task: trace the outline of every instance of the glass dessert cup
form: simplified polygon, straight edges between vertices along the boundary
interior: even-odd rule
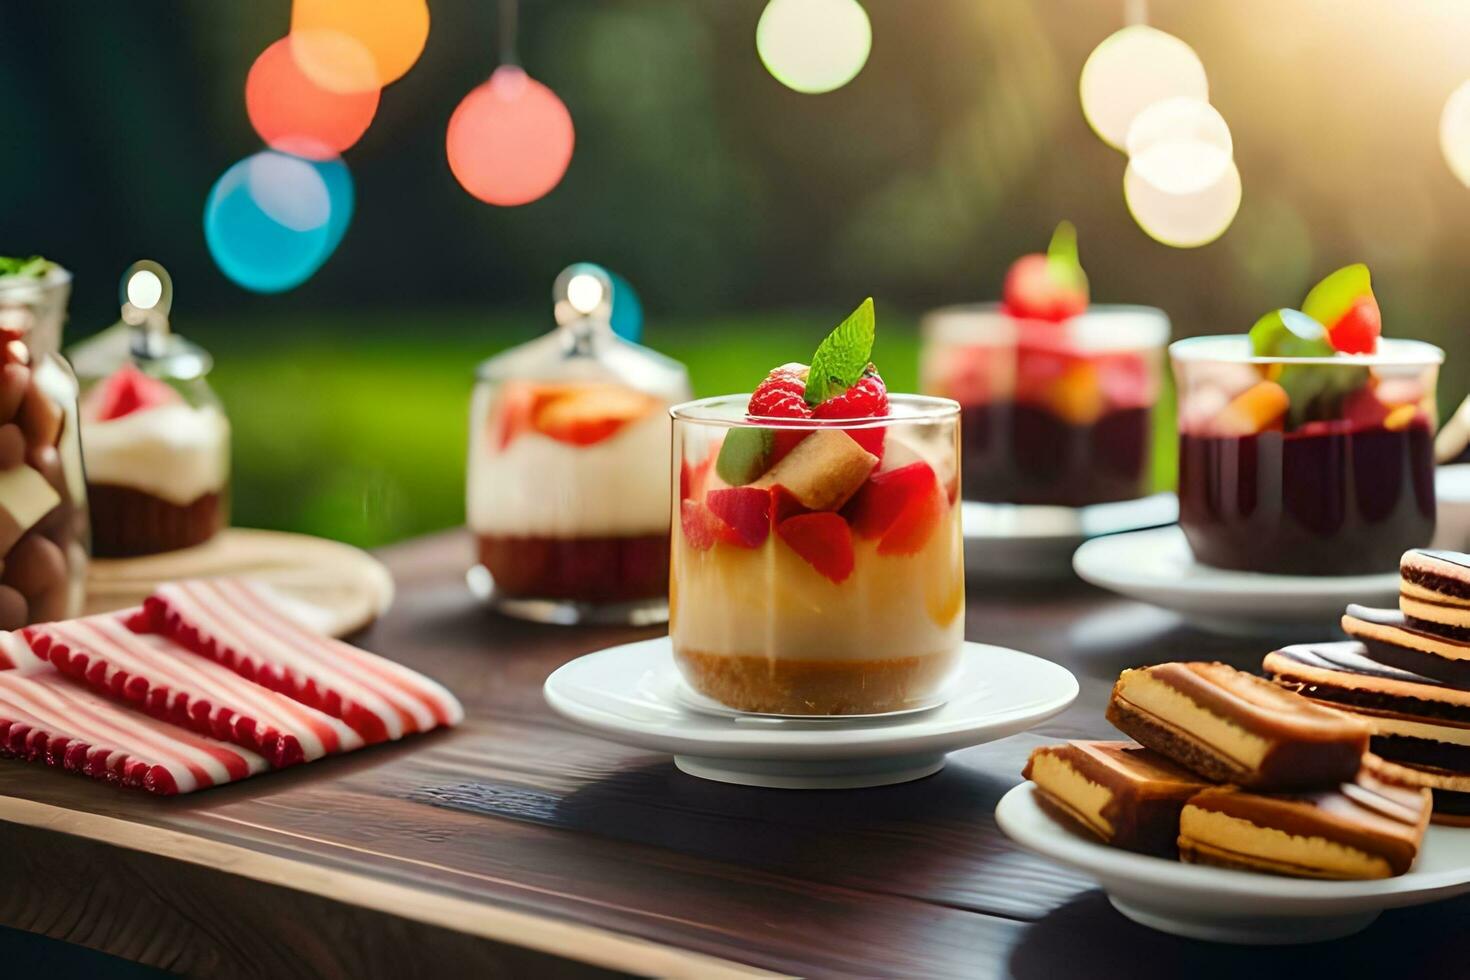
[[[1252,356],[1247,335],[1191,338],[1170,346],[1179,400],[1179,519],[1196,559],[1214,567],[1282,574],[1350,575],[1393,571],[1403,551],[1428,544],[1434,531],[1436,510],[1433,444],[1436,421],[1436,381],[1444,351],[1420,341],[1381,339],[1376,354],[1305,358]]]
[[[1016,318],[994,303],[941,308],[924,316],[920,386],[928,393],[956,400],[961,406],[965,500],[1074,507],[1140,498],[1151,491],[1153,411],[1161,386],[1163,348],[1168,339],[1169,321],[1160,309],[1131,306],[1097,306],[1062,322]]]
[[[648,624],[666,621],[669,565],[669,485],[665,475],[670,452],[669,406],[689,396],[687,374],[679,363],[612,333],[605,303],[576,311],[567,306],[571,278],[602,274],[593,267],[574,266],[558,280],[557,330],[482,363],[472,401],[466,515],[476,541],[478,562],[470,581],[501,613],[537,621],[568,624],[582,622]]]
[[[955,665],[963,643],[964,581],[959,492],[959,406],[947,399],[890,394],[888,416],[858,420],[752,419],[746,415],[748,394],[697,400],[674,408],[672,573],[669,586],[670,632],[676,663],[693,690],[737,710],[775,714],[840,715],[896,712],[935,702]],[[722,479],[715,460],[729,438],[773,448],[773,464],[749,484],[734,487]]]
[[[59,350],[71,283],[71,273],[52,264],[38,275],[0,275],[0,567],[0,630],[14,630],[21,626],[79,615],[83,605],[88,548],[87,500],[79,439],[76,378]]]

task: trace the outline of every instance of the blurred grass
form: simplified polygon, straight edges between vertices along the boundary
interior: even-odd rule
[[[301,531],[371,547],[462,523],[469,395],[477,362],[545,330],[545,314],[387,313],[277,318],[264,326],[254,319],[192,321],[179,328],[216,354],[213,382],[229,411],[234,431],[234,520],[238,525]],[[688,365],[696,396],[750,390],[772,365],[805,359],[841,313],[826,312],[663,320],[649,326],[647,342]],[[891,390],[916,391],[918,347],[915,321],[885,314],[874,356]],[[1158,419],[1155,472],[1160,486],[1172,485],[1175,455],[1171,400]]]

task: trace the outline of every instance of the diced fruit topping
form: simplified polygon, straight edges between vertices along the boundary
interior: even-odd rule
[[[169,384],[146,374],[131,364],[126,364],[100,383],[88,397],[91,417],[97,421],[110,421],[144,410],[181,401],[181,397]]]
[[[530,384],[510,382],[502,387],[497,410],[492,415],[493,442],[498,450],[503,451],[517,438],[529,429],[538,399],[536,386]]]
[[[563,385],[539,392],[532,414],[532,425],[535,430],[555,440],[579,446],[590,446],[612,437],[627,425],[659,410],[662,404],[651,395],[618,385],[606,384]]]
[[[1285,389],[1272,381],[1260,381],[1231,400],[1217,417],[1215,423],[1218,434],[1224,436],[1243,436],[1255,434],[1277,425],[1287,410],[1290,400]]]
[[[715,465],[716,472],[720,479],[731,485],[742,485],[750,483],[757,479],[771,467],[774,455],[774,430],[766,428],[734,427],[727,431]]]
[[[731,529],[702,502],[695,500],[682,500],[680,509],[681,529],[685,540],[696,550],[703,551],[711,549],[718,540],[727,540],[732,534]]]
[[[886,385],[870,363],[860,379],[844,392],[828,399],[815,407],[812,414],[817,418],[831,420],[850,420],[888,416],[889,403]],[[877,426],[869,428],[856,428],[848,431],[848,435],[862,447],[881,459],[885,433],[885,427]]]
[[[709,491],[706,500],[709,509],[717,517],[725,522],[734,532],[735,543],[748,548],[755,548],[764,543],[769,534],[771,523],[771,491],[753,487],[735,487]]]
[[[809,513],[787,518],[777,525],[777,535],[813,568],[835,583],[842,583],[851,573],[854,566],[854,556],[850,529],[844,517],[834,513]]]
[[[1106,407],[1096,365],[1086,361],[1080,361],[1073,365],[1044,390],[1044,400],[1058,417],[1076,426],[1088,426],[1095,422],[1103,413]]]
[[[1249,336],[1253,354],[1258,357],[1332,357],[1336,352],[1322,323],[1302,312],[1290,309],[1278,309],[1265,314],[1251,328]]]
[[[943,517],[945,506],[945,496],[934,471],[926,462],[915,462],[899,468],[875,474],[855,497],[849,510],[854,532],[865,539],[878,539],[878,553],[883,554],[913,554],[923,547]]]
[[[1388,412],[1382,421],[1383,427],[1391,431],[1397,431],[1407,428],[1415,419],[1418,414],[1418,406],[1405,404],[1397,407]]]
[[[681,460],[680,479],[680,500],[702,498],[709,476],[710,470],[714,463],[713,455],[706,457],[702,462],[691,465],[688,460]]]
[[[864,449],[845,432],[835,429],[820,429],[811,434],[754,484],[761,488],[783,487],[803,506],[811,510],[829,511],[841,508],[858,489],[877,465],[878,458]]]
[[[748,404],[747,415],[758,418],[810,418],[813,411],[804,398],[809,370],[805,364],[789,363],[771,371],[755,390]]]
[[[1079,261],[1075,228],[1065,220],[1056,229],[1046,254],[1031,254],[1023,256],[1012,265],[1006,276],[1003,293],[1003,306],[1010,315],[1017,318],[1060,322],[1085,312],[1089,299],[1088,281]]]
[[[1324,326],[1334,349],[1341,353],[1358,354],[1375,352],[1381,331],[1381,314],[1371,288],[1371,277],[1366,265],[1358,263],[1335,271],[1326,277],[1309,292],[1303,304],[1302,311]]]

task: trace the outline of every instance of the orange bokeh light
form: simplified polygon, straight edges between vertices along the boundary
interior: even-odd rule
[[[299,66],[318,86],[336,93],[359,93],[378,90],[403,76],[422,54],[429,30],[429,12],[425,0],[293,0],[291,33],[295,42],[293,53]]]
[[[348,95],[328,91],[315,84],[300,68],[292,55],[293,39],[289,37],[274,42],[257,58],[247,77],[245,92],[247,112],[256,132],[271,148],[319,161],[332,158],[355,144],[371,123],[379,103],[378,89]]]
[[[574,146],[573,121],[564,104],[551,90],[514,66],[502,66],[495,71],[490,80],[472,90],[455,109],[448,126],[446,148],[450,167],[457,180],[472,196],[491,204],[505,206],[525,204],[544,196],[560,182],[569,164]]]

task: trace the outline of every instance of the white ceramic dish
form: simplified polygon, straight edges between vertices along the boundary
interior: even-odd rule
[[[1072,559],[1078,576],[1092,584],[1178,613],[1194,625],[1226,633],[1251,633],[1294,627],[1322,628],[1336,625],[1348,603],[1390,607],[1397,602],[1400,580],[1396,570],[1374,575],[1340,576],[1288,576],[1218,569],[1196,562],[1181,529],[1175,525],[1094,539],[1081,546]]]
[[[1022,732],[1063,711],[1078,695],[1077,681],[1064,667],[1016,650],[967,642],[943,702],[926,709],[885,716],[803,718],[718,712],[695,706],[674,662],[668,636],[609,648],[580,657],[556,670],[544,684],[544,698],[557,713],[616,742],[674,755],[675,764],[685,773],[718,781],[756,786],[798,789],[836,789],[893,784],[928,776],[943,767],[948,752]]]
[[[967,574],[981,578],[1055,579],[1070,576],[1072,553],[1087,540],[1100,536],[1170,524],[1178,520],[1178,498],[1172,493],[1159,493],[1135,500],[1098,504],[1079,508],[963,501],[962,514]]]
[[[1313,942],[1342,937],[1366,928],[1384,909],[1424,904],[1470,891],[1470,829],[1430,826],[1416,864],[1407,874],[1393,878],[1362,881],[1320,881],[1193,865],[1109,847],[1074,832],[1044,811],[1035,801],[1035,785],[1027,781],[1004,795],[994,813],[1001,830],[1023,847],[1091,875],[1102,885],[1114,907],[1134,922],[1172,934],[1217,942],[1278,945]]]

